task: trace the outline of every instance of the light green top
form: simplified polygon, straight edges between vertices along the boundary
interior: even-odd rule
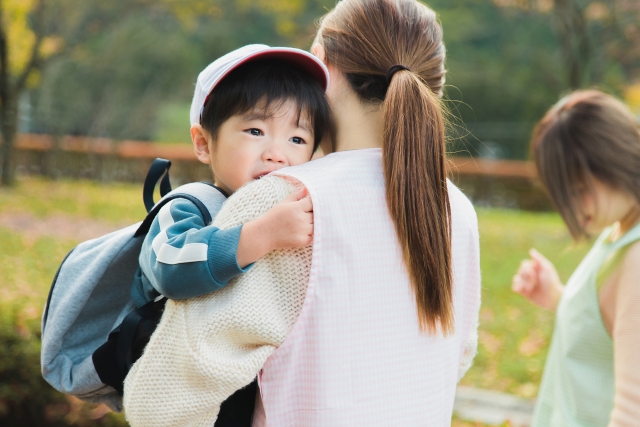
[[[606,427],[609,422],[614,400],[614,379],[613,340],[604,325],[600,310],[598,294],[598,273],[605,261],[610,260],[619,250],[640,239],[640,224],[639,223],[614,242],[607,241],[613,228],[605,229],[592,248],[569,279],[557,308],[555,326],[536,406],[532,427]]]

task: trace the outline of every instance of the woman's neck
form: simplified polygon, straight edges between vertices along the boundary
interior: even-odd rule
[[[640,220],[640,206],[634,205],[627,214],[626,216],[619,221],[619,234],[621,235],[625,233],[635,226]]]
[[[614,224],[613,229],[611,233],[608,238],[608,241],[612,242],[615,241],[621,237],[628,231],[636,225],[640,220],[640,206],[634,204],[634,205],[624,217]]]
[[[343,91],[343,95],[339,99],[332,103],[332,107],[336,126],[336,132],[335,151],[341,151],[382,147],[382,136],[383,132],[382,113],[379,107],[364,105],[353,91]]]

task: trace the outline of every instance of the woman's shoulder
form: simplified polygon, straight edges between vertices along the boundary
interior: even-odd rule
[[[234,194],[230,196],[213,222],[214,226],[224,229],[243,224],[256,218],[264,214],[275,205],[285,199],[296,187],[293,182],[274,175],[269,175],[247,184],[237,190]]]
[[[235,192],[229,199],[229,201],[234,200],[249,202],[253,204],[270,203],[274,201],[279,201],[286,197],[296,186],[296,180],[283,176],[271,174],[246,184]]]
[[[621,267],[621,273],[627,277],[633,278],[637,285],[638,290],[640,294],[640,272],[639,267],[640,265],[640,239],[631,243],[626,247],[624,249],[624,254],[622,258]]]
[[[605,267],[598,279],[601,301],[608,291],[609,293],[610,304],[618,310],[620,301],[624,306],[624,301],[635,301],[634,305],[640,301],[640,271],[638,266],[640,265],[640,241],[635,241],[620,249],[617,254],[612,257],[610,261],[611,265]],[[608,284],[612,285],[611,289],[607,290]],[[613,293],[609,292],[613,289]]]

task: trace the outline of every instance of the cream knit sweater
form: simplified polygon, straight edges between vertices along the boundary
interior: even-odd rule
[[[132,427],[192,426],[211,427],[215,422],[221,403],[233,393],[251,382],[275,349],[281,345],[297,319],[305,297],[312,257],[311,245],[300,249],[274,251],[259,260],[248,273],[239,276],[223,289],[205,296],[185,301],[168,301],[161,321],[142,356],[132,368],[125,382],[124,393],[124,406],[127,419]],[[288,195],[294,188],[293,183],[277,177],[266,177],[244,187],[231,197],[213,222],[215,226],[225,229],[247,222],[262,215]],[[477,344],[477,332],[473,330],[459,371],[461,377],[471,364]]]

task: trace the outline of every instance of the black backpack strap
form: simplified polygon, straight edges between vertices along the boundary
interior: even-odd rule
[[[103,383],[113,387],[122,397],[124,381],[131,367],[141,356],[143,351],[160,321],[167,300],[165,296],[144,305],[128,314],[121,323],[109,335],[106,342],[93,352],[92,359],[96,372]]]
[[[149,212],[135,233],[134,237],[142,236],[147,234],[153,221],[161,209],[170,201],[180,198],[189,200],[198,208],[205,224],[210,224],[212,220],[211,214],[203,202],[196,197],[192,195],[184,193],[176,193],[160,200]]]
[[[126,376],[133,364],[140,357],[150,338],[161,318],[167,298],[163,296],[150,302],[131,312],[125,317],[120,325],[117,343],[116,356],[119,370]]]
[[[161,179],[160,186],[160,193],[162,198],[172,190],[169,177],[169,170],[171,166],[171,161],[160,158],[156,158],[151,165],[144,182],[143,191],[143,200],[147,212],[150,212],[154,205],[153,194],[157,184]]]
[[[135,232],[134,237],[138,237],[146,234],[159,211],[165,204],[177,198],[181,198],[189,200],[196,205],[205,223],[210,224],[212,220],[209,210],[206,207],[197,197],[184,193],[177,193],[168,197],[164,197],[172,190],[169,177],[169,170],[171,166],[171,161],[160,158],[156,158],[151,165],[144,182],[143,191],[143,202],[148,213],[139,228]],[[157,205],[154,201],[154,193],[156,185],[160,180],[160,193],[162,198]],[[219,191],[228,198],[228,196],[223,190],[209,183],[202,183],[213,187]]]
[[[93,353],[92,358],[96,371],[102,382],[113,387],[121,396],[123,392],[123,382],[131,366],[141,355],[143,350],[160,320],[167,299],[163,297],[157,301],[153,301],[127,314],[119,326],[111,332],[106,342]],[[162,199],[148,214],[143,222],[135,233],[134,237],[143,236],[147,234],[153,221],[161,209],[169,202],[176,199],[186,199],[192,202],[198,209],[206,224],[211,223],[211,215],[204,203],[194,196],[186,193],[176,193]]]

